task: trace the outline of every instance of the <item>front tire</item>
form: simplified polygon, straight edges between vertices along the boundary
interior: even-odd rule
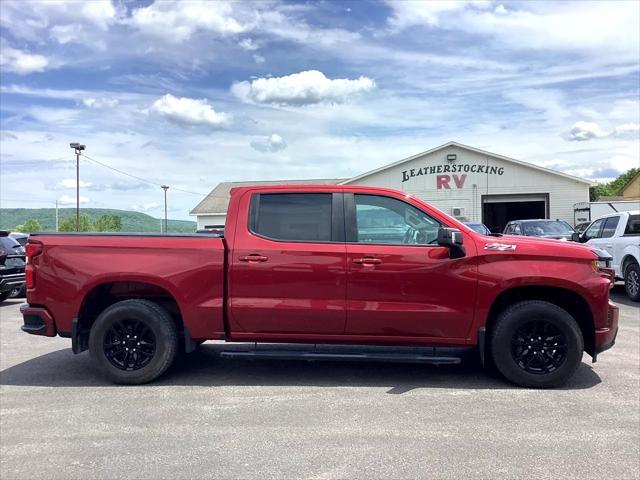
[[[521,302],[508,307],[498,318],[491,337],[491,350],[495,366],[505,378],[516,385],[533,388],[550,388],[562,385],[573,375],[581,362],[584,347],[582,334],[576,321],[567,311],[549,302],[537,300]]]
[[[103,374],[113,382],[121,384],[142,384],[154,380],[167,370],[176,357],[179,336],[175,325],[167,311],[152,301],[141,299],[131,299],[118,302],[110,306],[99,315],[91,329],[89,341],[89,347],[91,358]]]
[[[636,302],[640,301],[640,265],[634,263],[627,266],[625,270],[625,275],[624,280],[625,284],[625,288],[627,295],[631,300]]]

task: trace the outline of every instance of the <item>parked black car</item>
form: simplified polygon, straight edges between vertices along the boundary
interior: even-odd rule
[[[15,239],[9,236],[9,232],[5,231],[0,231],[0,302],[6,300],[13,292],[17,294],[23,290],[25,285],[25,250]]]
[[[29,237],[29,234],[27,234],[19,232],[13,232],[8,235],[13,238],[24,247],[28,241]]]
[[[571,240],[575,230],[566,222],[561,220],[539,219],[529,219],[525,220],[517,220],[508,222],[504,230],[503,234],[508,235],[521,235],[554,239],[565,240]]]

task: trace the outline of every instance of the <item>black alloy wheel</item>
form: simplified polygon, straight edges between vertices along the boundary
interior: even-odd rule
[[[566,358],[567,346],[567,340],[563,333],[553,324],[542,320],[529,322],[517,329],[512,339],[511,352],[513,358],[517,365],[525,371],[532,374],[547,374],[555,371],[562,366]]]
[[[98,369],[109,379],[118,384],[142,384],[152,381],[164,373],[174,361],[178,350],[180,333],[174,320],[166,310],[157,303],[147,299],[126,299],[110,305],[100,314],[91,327],[89,339],[89,349],[91,357]]]
[[[113,323],[104,338],[103,349],[106,357],[112,365],[119,369],[127,371],[132,371],[140,369],[147,365],[153,357],[156,350],[156,338],[152,331],[144,322],[134,319],[126,319]]]

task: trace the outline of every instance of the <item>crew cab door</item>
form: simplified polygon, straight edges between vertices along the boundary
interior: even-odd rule
[[[346,319],[346,259],[342,197],[341,193],[322,192],[278,193],[260,193],[248,192],[240,203],[240,212],[249,211],[249,219],[242,215],[236,225],[234,243],[229,254],[228,305],[230,335],[269,338],[288,336],[291,340],[297,335],[331,335],[343,333]]]
[[[476,290],[475,244],[468,238],[468,255],[462,258],[450,259],[448,248],[436,245],[438,229],[441,225],[438,221],[403,200],[387,196],[345,193],[345,213],[348,275],[347,290],[348,305],[346,334],[396,340],[400,337],[440,340],[465,338],[472,323]]]
[[[588,244],[596,246],[601,249],[608,251],[610,255],[614,256],[613,245],[613,237],[620,219],[620,216],[612,216],[596,220],[586,230],[583,235]]]

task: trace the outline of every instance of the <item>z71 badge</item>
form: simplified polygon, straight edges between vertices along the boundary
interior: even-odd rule
[[[512,244],[492,243],[488,243],[490,244],[485,244],[484,249],[484,250],[497,251],[515,251],[516,249],[516,245]]]

